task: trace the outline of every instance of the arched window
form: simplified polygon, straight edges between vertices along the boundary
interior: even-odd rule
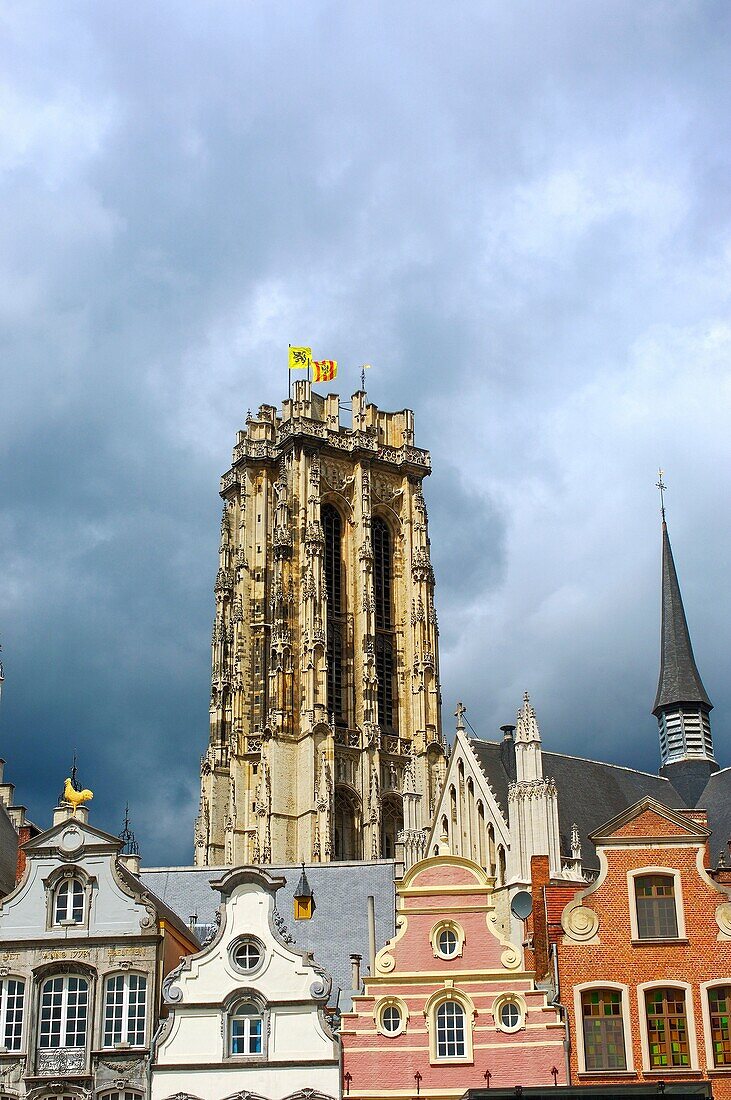
[[[384,800],[381,815],[381,857],[391,859],[395,858],[397,840],[399,832],[403,830],[403,814],[402,801],[400,797],[389,797]]]
[[[263,1055],[263,1016],[258,1006],[251,1001],[242,1001],[237,1004],[229,1017],[229,1039],[231,1055]]]
[[[107,978],[105,985],[104,1018],[104,1046],[108,1048],[124,1043],[133,1046],[145,1045],[147,979],[143,974],[127,973],[113,975]]]
[[[496,853],[494,827],[492,822],[489,822],[487,829],[488,851],[488,871],[491,876],[495,876],[496,872]]]
[[[79,975],[56,975],[45,980],[41,986],[40,999],[40,1014],[38,1036],[38,1045],[40,1052],[61,1047],[74,1048],[83,1048],[86,1044],[89,997],[89,984],[86,978]],[[79,1069],[69,1069],[69,1072],[79,1072]]]
[[[142,1100],[142,1094],[138,1092],[129,1090],[113,1090],[99,1095],[99,1100]]]
[[[623,1070],[627,1069],[623,1019],[622,991],[617,989],[592,988],[581,992],[581,1002],[585,1066],[588,1072],[607,1070]]]
[[[498,860],[498,869],[497,886],[504,886],[506,879],[506,858],[504,846],[499,845],[497,850]]]
[[[0,1043],[9,1051],[17,1051],[21,1049],[25,985],[24,981],[11,977],[0,978]]]
[[[325,541],[324,562],[327,599],[327,703],[328,716],[333,714],[336,724],[347,725],[347,698],[345,681],[344,642],[343,634],[346,628],[342,551],[342,522],[339,512],[329,503],[321,508],[321,519]]]
[[[63,878],[57,887],[54,895],[53,918],[53,923],[57,925],[62,924],[83,924],[85,914],[85,893],[83,884],[77,877]]]
[[[686,1009],[685,990],[680,987],[651,988],[645,992],[645,999],[647,1034],[651,1069],[690,1068],[689,1032]]]
[[[464,1057],[466,1052],[465,1031],[465,1015],[464,1010],[460,1004],[454,1001],[446,1001],[439,1005],[436,1012],[436,1050],[437,1058],[442,1059]]]
[[[360,808],[357,796],[346,788],[336,788],[334,806],[335,860],[353,860],[361,858],[360,828]]]
[[[485,869],[485,822],[484,807],[482,801],[477,801],[477,812],[478,822],[477,826],[478,842],[478,863]]]
[[[385,521],[378,516],[372,520],[372,540],[374,557],[373,568],[373,578],[375,606],[377,695],[378,723],[385,730],[397,729],[396,682],[396,659],[392,597],[392,555],[391,534]]]

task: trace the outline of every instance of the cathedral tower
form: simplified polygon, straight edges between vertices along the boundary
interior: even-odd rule
[[[198,864],[282,863],[393,857],[404,836],[403,795],[405,783],[409,802],[409,830],[428,828],[444,770],[445,744],[441,734],[436,611],[422,480],[430,471],[429,453],[414,446],[413,412],[382,412],[360,391],[352,397],[352,427],[341,426],[339,395],[320,396],[305,380],[295,382],[280,412],[264,404],[237,437],[231,469],[222,477],[223,516],[213,635],[210,744],[202,761],[200,811],[195,830],[195,859]]]

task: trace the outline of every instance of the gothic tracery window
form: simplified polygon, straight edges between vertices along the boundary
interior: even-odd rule
[[[393,730],[397,728],[396,686],[396,658],[392,590],[392,540],[388,525],[379,517],[375,517],[372,522],[373,566],[373,577],[375,608],[377,697],[378,723],[382,729]]]
[[[334,716],[336,724],[347,725],[347,697],[345,681],[345,661],[344,657],[346,621],[343,578],[342,521],[339,512],[329,503],[322,507],[321,518],[325,541],[324,565],[327,600],[327,713]]]
[[[381,857],[391,859],[395,858],[398,835],[403,829],[403,811],[401,798],[390,797],[384,799],[381,812]]]
[[[360,809],[357,797],[354,793],[344,788],[336,788],[334,808],[334,824],[335,860],[340,861],[362,859],[360,837]]]

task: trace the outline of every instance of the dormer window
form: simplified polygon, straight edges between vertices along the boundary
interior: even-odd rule
[[[76,877],[61,880],[55,891],[53,911],[53,924],[58,925],[83,924],[84,920],[85,894],[83,883]]]

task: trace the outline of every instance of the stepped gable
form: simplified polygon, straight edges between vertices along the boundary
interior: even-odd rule
[[[367,911],[369,895],[375,898],[376,943],[380,944],[395,935],[395,861],[379,861],[306,864],[306,875],[314,897],[315,909],[311,920],[294,921],[294,896],[302,869],[301,864],[266,868],[270,874],[286,879],[277,896],[277,908],[298,949],[309,950],[333,978],[330,1005],[339,1004],[341,1009],[349,1008],[352,974],[350,955],[356,952],[362,956],[364,970],[367,966],[369,951]],[[216,866],[141,869],[139,878],[143,885],[166,903],[187,926],[195,916],[195,932],[203,940],[216,926],[216,915],[220,902],[218,891],[211,888],[211,881],[221,878],[221,868]]]
[[[596,869],[598,865],[595,849],[588,836],[602,824],[648,796],[672,808],[683,808],[685,803],[668,779],[626,767],[542,750],[544,776],[555,780],[558,793],[559,824],[562,855],[571,851],[571,833],[573,822],[577,824],[581,840],[582,861],[585,868]],[[500,742],[484,741],[470,738],[471,747],[492,787],[504,816],[508,819],[508,790],[510,779],[505,766]]]

